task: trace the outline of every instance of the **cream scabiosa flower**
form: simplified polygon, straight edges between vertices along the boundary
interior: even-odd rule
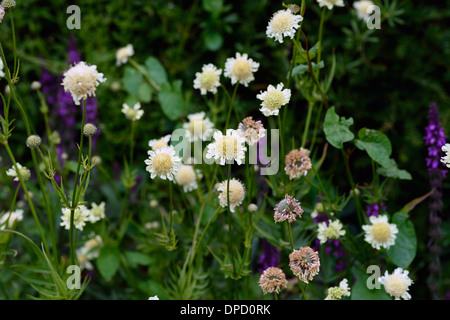
[[[244,185],[238,180],[234,178],[229,180],[229,199],[230,211],[233,212],[235,211],[235,207],[241,205],[245,197],[245,193],[246,193]],[[219,184],[217,190],[220,192],[218,196],[220,205],[223,207],[228,207],[228,181],[226,180]]]
[[[19,163],[17,162],[16,164],[21,176],[22,177],[24,181],[26,181],[30,178],[31,174],[30,170]],[[11,168],[6,171],[7,176],[14,177],[13,181],[19,181],[19,177],[15,167],[13,165]]]
[[[296,32],[296,30],[300,27],[300,23],[304,18],[300,15],[294,15],[290,9],[282,10],[276,12],[271,19],[267,27],[266,34],[269,38],[274,38],[281,43],[283,42],[283,37],[288,37],[292,39]]]
[[[184,192],[189,192],[198,188],[197,178],[198,179],[199,179],[203,176],[199,170],[195,170],[193,166],[191,165],[181,165],[178,171],[175,176],[175,179],[178,184],[183,187]]]
[[[87,65],[83,60],[67,70],[64,74],[62,85],[63,85],[66,92],[70,92],[74,101],[76,105],[79,105],[81,99],[87,99],[88,96],[95,96],[95,92],[99,84],[106,81],[104,77],[103,73],[98,73],[96,65]]]
[[[351,292],[351,291],[348,285],[348,279],[344,279],[340,282],[339,286],[329,288],[328,290],[328,294],[325,300],[340,300],[345,296],[350,296]]]
[[[367,0],[363,0],[361,1],[357,1],[353,3],[353,7],[354,7],[357,13],[358,18],[362,20],[366,20],[369,16],[369,12],[368,11],[370,7],[374,5],[375,4],[371,1]]]
[[[4,64],[3,66],[3,62],[0,58],[0,79],[4,77],[5,75],[4,70],[3,72]]]
[[[450,168],[450,144],[448,143],[443,146],[442,147],[442,151],[446,153],[444,157],[441,158],[441,162],[445,164],[446,166]]]
[[[342,0],[317,0],[318,3],[320,7],[324,7],[325,5],[330,11],[335,6],[343,7],[344,5],[344,1]]]
[[[146,169],[150,174],[151,179],[153,179],[157,176],[164,180],[167,179],[171,181],[173,180],[175,175],[179,169],[181,165],[181,158],[178,157],[173,146],[166,146],[168,147],[163,147],[154,151],[150,150],[148,151],[149,159],[145,160],[145,164],[147,165]]]
[[[117,50],[116,55],[116,65],[118,66],[127,62],[130,57],[134,55],[134,49],[132,44],[128,44],[128,45]]]
[[[343,227],[342,223],[338,220],[333,220],[335,221],[330,221],[328,226],[326,222],[322,222],[318,224],[318,238],[321,244],[326,243],[328,239],[337,239],[341,236],[344,236],[346,232],[343,228]]]
[[[79,205],[74,211],[74,227],[82,231],[86,223],[89,219],[90,212],[89,211],[84,205]],[[60,224],[63,228],[64,226],[66,230],[70,230],[71,218],[71,210],[68,208],[63,208],[62,210],[62,214],[61,218],[62,222]]]
[[[4,230],[6,228],[12,228],[15,222],[18,221],[22,221],[23,219],[23,211],[22,209],[18,209],[12,212],[7,212],[3,214],[0,218],[0,230]]]
[[[138,120],[143,116],[144,112],[141,108],[141,106],[139,102],[137,102],[133,107],[129,107],[125,102],[122,106],[122,108],[121,112],[124,113],[125,117],[129,120],[133,121],[137,121]]]
[[[245,152],[247,149],[245,146],[245,140],[236,130],[232,129],[227,129],[226,134],[227,135],[223,135],[221,131],[216,131],[213,136],[215,142],[208,144],[207,149],[206,158],[210,159],[213,158],[220,161],[220,165],[224,165],[231,162],[235,161],[240,166],[245,159]]]
[[[183,128],[186,129],[186,135],[187,139],[191,142],[200,141],[208,141],[211,137],[214,132],[213,127],[214,129],[214,124],[210,120],[205,114],[205,112],[200,112],[198,113],[191,114],[187,116],[189,121],[189,122],[183,124]]]
[[[369,220],[371,224],[369,225],[363,225],[362,227],[365,233],[365,241],[372,245],[372,247],[378,250],[382,247],[386,249],[395,244],[396,234],[398,233],[398,229],[396,225],[388,223],[388,217],[385,215],[377,216],[370,216]]]
[[[96,203],[91,203],[91,208],[89,211],[89,216],[88,218],[91,223],[94,223],[104,218],[105,218],[105,202],[101,202],[101,203],[97,205]]]
[[[149,147],[151,147],[153,151],[155,151],[163,147],[169,146],[169,142],[171,138],[171,134],[170,134],[158,139],[153,139],[149,141]]]
[[[207,64],[202,67],[202,71],[195,74],[196,77],[194,81],[194,89],[200,89],[202,95],[206,95],[208,91],[214,94],[217,93],[217,89],[220,85],[220,76],[222,72],[222,69],[217,69],[217,67],[212,64]]]
[[[279,83],[276,88],[270,84],[267,89],[267,90],[257,95],[258,99],[262,100],[261,106],[263,107],[259,110],[267,117],[273,115],[278,116],[280,108],[285,105],[289,103],[291,96],[291,89],[283,89],[283,83]]]
[[[255,79],[253,74],[259,69],[259,63],[254,61],[245,54],[236,53],[236,58],[232,57],[227,59],[225,65],[225,69],[224,76],[231,79],[231,83],[234,84],[238,82],[246,87],[247,87],[249,83]]]
[[[413,284],[413,281],[408,277],[409,272],[400,268],[396,268],[392,274],[390,274],[386,271],[384,276],[383,276],[378,279],[379,283],[384,285],[386,292],[395,298],[395,300],[400,300],[400,298],[406,300],[410,300],[411,296],[408,291],[409,290],[409,286]]]

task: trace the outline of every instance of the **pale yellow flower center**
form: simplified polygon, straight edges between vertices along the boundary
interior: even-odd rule
[[[372,225],[372,237],[378,242],[384,243],[385,242],[390,238],[391,234],[391,230],[388,224],[384,222],[378,222]]]
[[[236,59],[232,67],[232,72],[234,76],[240,80],[246,79],[250,77],[252,74],[252,68],[251,64],[248,60],[241,58],[237,58],[239,59]]]
[[[87,251],[89,251],[99,246],[100,244],[98,240],[98,239],[93,238],[95,239],[93,239],[88,240],[85,244],[86,249],[87,247]]]
[[[182,166],[177,173],[176,178],[177,182],[182,186],[184,186],[188,185],[192,183],[196,180],[196,176],[194,170],[191,166]]]
[[[31,174],[30,175],[30,171],[26,168],[23,168],[23,167],[19,169],[20,173],[21,177],[22,175],[23,180],[27,180],[29,179]]]
[[[227,159],[232,159],[237,157],[238,153],[238,142],[235,137],[229,136],[225,136],[223,137],[217,141],[216,148],[216,153],[223,157]]]
[[[280,108],[282,106],[284,102],[284,97],[285,99],[283,92],[279,90],[271,90],[273,91],[268,91],[264,99],[264,103],[265,107],[271,110],[276,110]]]
[[[245,190],[243,186],[240,182],[232,180],[230,183],[229,190],[230,190],[229,194],[230,198],[230,204],[239,204],[243,199],[245,195]],[[224,200],[225,199],[227,199],[227,182],[225,182]]]
[[[212,88],[217,81],[217,74],[212,70],[205,70],[201,75],[200,80],[200,84],[202,88],[208,89]]]
[[[171,170],[173,165],[172,159],[170,155],[166,153],[159,153],[154,156],[153,161],[153,168],[156,174],[160,175],[164,175],[170,173]]]
[[[206,127],[206,126],[203,120],[201,119],[193,119],[195,120],[191,120],[189,124],[189,131],[193,134],[198,133],[202,133],[205,131]]]
[[[159,139],[161,140],[157,140],[154,144],[153,143],[152,150],[155,151],[169,145],[167,143],[164,139]]]
[[[137,115],[137,110],[133,109],[135,108],[130,108],[125,111],[125,115],[127,119],[132,120],[136,119]]]
[[[78,262],[82,265],[87,263],[88,261],[88,259],[86,255],[82,254],[78,254],[77,259],[78,257]]]
[[[385,288],[388,293],[395,297],[400,297],[407,292],[408,285],[403,276],[396,274],[394,274],[387,277],[384,283]]]
[[[294,17],[291,13],[283,11],[275,15],[272,20],[271,25],[273,31],[279,33],[288,32],[292,27],[294,23]]]

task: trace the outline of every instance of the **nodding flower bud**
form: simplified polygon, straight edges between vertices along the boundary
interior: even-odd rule
[[[84,125],[83,132],[84,135],[90,137],[88,136],[93,136],[96,132],[97,131],[97,127],[94,125],[90,123],[88,123]]]
[[[250,205],[249,203],[247,210],[251,213],[253,213],[257,211],[258,209],[257,205],[253,203],[251,203]]]
[[[27,139],[26,141],[26,145],[30,148],[32,149],[37,147],[39,146],[41,142],[41,138],[37,135],[30,135]]]
[[[7,9],[12,9],[16,6],[16,2],[13,0],[4,0],[1,2],[1,6],[6,9],[9,10]]]

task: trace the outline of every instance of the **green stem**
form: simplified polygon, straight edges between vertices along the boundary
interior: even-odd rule
[[[225,126],[225,130],[227,130],[229,123],[231,114],[231,110],[234,109],[236,113],[236,115],[238,119],[239,122],[240,120],[238,113],[237,115],[237,110],[235,109],[234,102],[237,91],[238,85],[239,87],[239,82],[237,82],[234,88],[233,94],[230,100],[230,104],[228,112]],[[227,92],[226,89],[225,91]],[[229,94],[228,95],[229,97]]]
[[[314,104],[313,102],[309,102],[308,105],[308,109],[306,121],[304,131],[303,133],[301,147],[304,148],[306,144],[307,136],[309,130],[310,124],[311,119],[312,111]]]
[[[341,150],[343,158],[345,163],[347,176],[349,180],[351,187],[352,193],[355,188],[355,186],[351,172],[349,165],[349,158],[346,154],[343,148]],[[356,207],[359,224],[362,225],[362,221],[366,218],[362,210],[362,208],[359,197],[355,196],[354,198],[355,200]]]

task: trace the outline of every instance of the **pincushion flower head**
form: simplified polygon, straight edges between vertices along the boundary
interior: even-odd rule
[[[79,205],[74,211],[74,227],[82,231],[86,223],[89,219],[90,211],[83,205]],[[63,228],[64,226],[66,230],[70,230],[71,218],[71,210],[68,208],[62,208],[62,214],[61,218],[62,222],[60,224]]]
[[[5,75],[4,70],[3,72],[4,64],[3,66],[3,62],[0,58],[0,79],[4,77]]]
[[[338,220],[332,220],[334,221],[324,222],[320,222],[318,225],[318,238],[321,244],[322,244],[326,243],[328,239],[332,239],[335,240],[339,239],[339,237],[343,236],[347,233],[346,232],[343,228],[343,227],[342,223]]]
[[[63,76],[63,80],[62,84],[65,91],[71,93],[73,99],[76,105],[79,105],[81,99],[87,99],[88,96],[94,96],[97,88],[99,84],[104,82],[107,80],[104,77],[103,73],[98,73],[96,65],[87,65],[83,60],[66,71]]]
[[[446,166],[450,168],[450,144],[448,143],[443,146],[442,147],[442,151],[445,152],[445,156],[441,158],[441,162],[445,164]]]
[[[26,181],[30,178],[31,174],[30,170],[19,163],[17,162],[16,164],[21,176],[24,181]],[[13,181],[20,181],[19,178],[18,174],[14,165],[8,170],[6,172],[7,176],[14,177]]]
[[[311,161],[309,155],[309,150],[302,148],[292,150],[286,155],[285,160],[285,171],[289,176],[290,180],[297,178],[301,176],[306,176],[308,172],[312,167]]]
[[[369,16],[368,9],[375,4],[371,1],[367,0],[363,0],[361,1],[357,1],[353,3],[353,7],[354,7],[357,13],[358,18],[362,20],[366,20]]]
[[[350,296],[351,292],[349,287],[348,284],[348,279],[344,279],[340,282],[339,286],[329,288],[328,290],[328,294],[325,300],[341,300],[343,296],[344,297],[346,296]]]
[[[140,119],[143,116],[144,112],[141,108],[141,106],[139,102],[137,102],[133,107],[129,107],[125,102],[122,106],[122,108],[121,112],[124,113],[125,117],[129,120],[132,121],[136,121]]]
[[[246,142],[251,146],[252,146],[256,143],[262,138],[266,135],[266,130],[261,122],[262,121],[254,121],[252,117],[250,116],[243,119],[241,123],[239,123],[237,131],[241,136],[245,138]]]
[[[285,273],[279,268],[275,267],[268,267],[261,275],[259,281],[259,285],[263,291],[264,294],[276,292],[279,293],[282,288],[286,288],[288,283],[286,279]]]
[[[157,176],[164,180],[167,179],[171,181],[173,180],[181,165],[181,158],[176,155],[175,149],[171,146],[166,146],[168,147],[163,147],[155,151],[151,150],[148,151],[149,159],[145,160],[145,164],[147,165],[146,169],[150,174],[151,179],[153,179]]]
[[[220,85],[220,77],[223,69],[217,69],[217,67],[212,64],[207,64],[202,67],[202,71],[195,74],[196,77],[194,81],[194,89],[200,89],[202,95],[206,95],[208,91],[216,95],[217,89]]]
[[[241,205],[245,197],[246,191],[244,186],[238,179],[232,178],[229,182],[229,197],[230,211],[233,212],[235,211],[235,207]],[[227,187],[228,183],[227,179],[219,184],[217,190],[220,192],[218,196],[220,205],[223,207],[228,207],[228,189]]]
[[[211,137],[214,132],[214,124],[210,120],[205,114],[205,112],[201,112],[197,113],[191,114],[187,116],[189,121],[189,122],[183,124],[183,128],[186,129],[186,136],[190,142],[201,141],[208,141]]]
[[[197,178],[198,179],[202,177],[200,170],[195,170],[193,166],[191,165],[181,165],[178,171],[175,176],[175,179],[178,184],[183,187],[184,192],[189,192],[198,188]]]
[[[270,20],[266,30],[266,34],[268,38],[273,38],[283,44],[283,37],[288,37],[291,39],[295,36],[296,30],[300,27],[300,23],[304,18],[300,15],[293,14],[289,8],[285,10],[281,10],[276,12]]]
[[[128,45],[117,50],[116,55],[116,65],[118,66],[122,64],[125,64],[131,56],[133,56],[135,52],[132,44],[128,44]]]
[[[313,280],[314,276],[318,274],[320,270],[320,260],[317,252],[309,247],[303,247],[298,250],[294,250],[289,256],[289,264],[290,268],[294,275],[298,276],[300,280],[306,283]]]
[[[282,222],[287,220],[291,223],[296,220],[297,217],[300,218],[304,212],[300,205],[300,202],[296,200],[293,196],[286,194],[284,199],[277,204],[274,209],[274,218],[275,222]]]
[[[171,136],[170,134],[158,139],[153,139],[149,141],[149,147],[151,147],[153,151],[155,151],[164,147],[165,147],[169,146],[169,142],[171,138]]]
[[[388,223],[388,217],[385,215],[377,216],[370,216],[369,220],[371,224],[362,226],[365,233],[365,241],[372,245],[372,247],[378,250],[382,247],[386,249],[395,244],[396,234],[398,233],[398,229],[396,225]]]
[[[344,1],[342,0],[317,0],[318,3],[320,7],[324,7],[325,6],[330,10],[332,10],[334,6],[343,7],[344,5]]]
[[[213,136],[215,142],[211,143],[207,146],[207,151],[206,158],[210,159],[213,158],[220,161],[220,165],[225,165],[225,163],[230,163],[234,161],[240,166],[244,160],[245,162],[245,152],[247,149],[245,146],[245,140],[236,130],[232,129],[227,129],[225,136],[220,131],[216,131]]]
[[[7,212],[0,216],[0,230],[4,230],[6,228],[8,229],[13,227],[14,223],[17,221],[22,221],[23,219],[23,211],[22,209],[18,209],[16,210],[11,212]]]
[[[0,23],[1,23],[4,17],[5,13],[5,8],[4,10],[3,6],[0,5]],[[2,62],[0,60],[0,67],[1,65],[2,67]],[[1,71],[0,72],[0,77],[2,77],[1,75]],[[0,68],[1,69],[1,67]]]
[[[227,59],[225,65],[225,69],[224,76],[230,78],[232,84],[236,84],[238,82],[246,87],[247,87],[249,83],[255,79],[253,74],[259,69],[259,63],[255,62],[250,57],[249,59],[247,54],[236,53],[236,57],[232,57]]]
[[[91,208],[89,211],[89,216],[88,218],[91,223],[94,223],[104,218],[105,218],[105,202],[101,202],[100,204],[92,203],[91,204]]]
[[[395,300],[400,300],[400,298],[406,300],[410,300],[411,296],[408,291],[409,290],[409,286],[413,284],[413,281],[408,277],[409,272],[400,268],[396,268],[392,274],[390,274],[386,271],[384,276],[383,276],[378,279],[379,283],[384,285],[386,292],[395,298]]]
[[[258,100],[262,100],[261,105],[262,106],[260,110],[266,117],[271,116],[278,116],[280,108],[285,105],[289,103],[291,96],[291,89],[283,89],[283,83],[279,83],[276,88],[270,84],[267,89],[267,90],[257,95]]]

